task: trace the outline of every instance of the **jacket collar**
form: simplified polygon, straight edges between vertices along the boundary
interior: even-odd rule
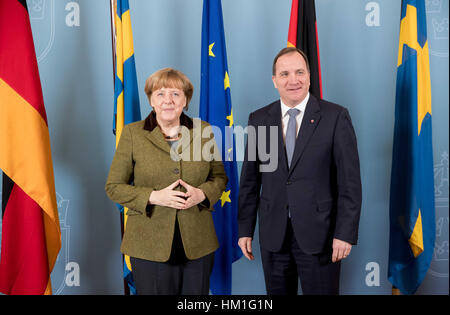
[[[147,117],[145,120],[144,127],[143,129],[152,132],[154,128],[158,126],[158,125],[156,117],[156,113],[153,109],[152,111]],[[180,125],[187,127],[188,129],[192,129],[193,127],[193,123],[192,119],[183,113],[181,113],[180,120]]]
[[[147,131],[145,135],[149,140],[161,149],[169,153],[170,153],[171,147],[165,139],[163,134],[160,129],[161,128],[156,128],[158,125],[156,118],[156,112],[152,111],[145,120],[143,129]],[[189,150],[190,147],[193,141],[194,133],[193,135],[194,125],[193,120],[189,117],[183,113],[182,113],[180,117],[180,125],[186,127],[189,131],[189,137],[182,137],[178,146],[177,151],[178,154],[182,154],[185,150]]]

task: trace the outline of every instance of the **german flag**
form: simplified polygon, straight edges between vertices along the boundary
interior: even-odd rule
[[[288,47],[296,47],[305,52],[309,60],[310,70],[310,81],[311,79],[310,91],[314,96],[322,98],[322,86],[319,47],[315,7],[315,0],[293,0],[292,3],[288,37]]]
[[[0,266],[0,292],[7,294],[51,294],[50,274],[56,261],[61,245],[61,231],[59,226],[49,134],[30,22],[27,8],[26,0],[0,0],[0,168],[3,172],[2,199],[2,232]]]

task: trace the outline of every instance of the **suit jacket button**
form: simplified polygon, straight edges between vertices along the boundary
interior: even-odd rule
[[[286,185],[291,185],[292,182],[290,181],[288,181],[287,180]]]
[[[176,168],[172,171],[176,174],[179,174],[180,172],[181,171],[177,168]]]

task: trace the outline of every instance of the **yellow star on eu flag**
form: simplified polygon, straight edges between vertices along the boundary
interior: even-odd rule
[[[228,190],[223,192],[221,198],[220,196],[221,203],[221,207],[223,207],[226,201],[227,202],[231,203],[230,195],[231,191],[232,190]]]
[[[224,81],[224,89],[227,90],[225,89],[230,88],[230,82],[228,73],[226,71]]]
[[[227,155],[228,155],[227,159],[228,161],[232,161],[233,159],[233,148],[229,148],[227,151]]]
[[[228,116],[226,116],[226,119],[230,121],[229,125],[230,127],[233,126],[234,121],[233,120],[233,113],[231,109],[231,114]]]
[[[214,41],[213,43],[209,45],[209,56],[215,57],[215,56],[212,50],[215,43]]]

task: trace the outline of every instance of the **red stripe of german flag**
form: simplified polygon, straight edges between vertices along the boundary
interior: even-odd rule
[[[322,98],[322,86],[319,47],[315,7],[315,0],[293,0],[292,3],[289,29],[288,36],[288,47],[296,47],[302,50],[308,57],[310,66],[311,80],[310,92],[317,97]]]
[[[27,7],[25,0],[0,0],[0,168],[4,174],[2,212],[2,238],[0,262],[0,292],[7,294],[51,294],[50,274],[56,261],[61,245],[61,234],[58,217],[49,134],[36,57]]]

